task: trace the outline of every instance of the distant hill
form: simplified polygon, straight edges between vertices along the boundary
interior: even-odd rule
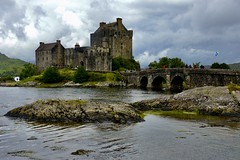
[[[19,76],[20,73],[23,67],[27,62],[23,61],[19,59],[10,58],[8,57],[4,54],[0,53],[0,77],[9,76]]]
[[[230,68],[230,69],[235,70],[240,70],[240,63],[234,63],[232,64],[228,64]],[[206,70],[207,69],[210,69],[211,65],[205,65]]]
[[[229,64],[230,68],[236,70],[240,70],[240,63],[236,63],[232,64]]]

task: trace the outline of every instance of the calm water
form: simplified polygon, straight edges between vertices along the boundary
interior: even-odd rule
[[[55,159],[64,160],[150,160],[229,160],[240,160],[240,125],[236,123],[234,128],[229,126],[221,127],[208,127],[206,122],[210,120],[179,120],[172,118],[153,115],[146,115],[145,122],[128,125],[120,125],[109,123],[98,124],[70,125],[46,124],[42,124],[16,119],[12,119],[2,116],[8,111],[13,108],[32,102],[38,99],[54,98],[65,99],[92,99],[131,102],[158,97],[163,94],[157,92],[127,89],[121,89],[107,88],[103,89],[65,88],[54,89],[34,88],[10,88],[0,87],[0,159],[9,160],[29,160],[51,160]],[[91,150],[90,154],[81,156],[72,155],[71,153],[80,149]]]

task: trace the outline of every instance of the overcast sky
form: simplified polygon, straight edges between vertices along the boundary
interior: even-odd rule
[[[39,45],[39,41],[48,42],[54,42],[59,38],[65,48],[73,47],[77,41],[81,46],[89,46],[90,42],[90,33],[94,32],[99,26],[99,22],[115,22],[117,17],[121,17],[126,28],[132,29],[134,33],[133,44],[133,54],[135,59],[139,61],[142,67],[146,67],[151,62],[165,56],[170,58],[177,57],[181,58],[185,63],[191,64],[197,62],[206,65],[215,62],[224,63],[233,63],[240,62],[240,0],[0,0],[0,52],[12,58],[18,58],[30,62],[35,62],[35,50]],[[214,54],[218,52],[217,56]]]

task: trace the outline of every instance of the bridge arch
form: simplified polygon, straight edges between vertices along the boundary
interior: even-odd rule
[[[140,88],[142,88],[146,89],[148,84],[148,77],[147,76],[143,76],[142,78],[141,76],[140,83]]]
[[[163,90],[163,83],[166,83],[166,81],[163,77],[159,76],[157,76],[153,79],[152,84],[152,89],[155,90]]]
[[[182,76],[178,75],[176,75],[176,77],[175,75],[171,81],[171,83],[170,90],[174,92],[179,92],[183,91],[183,84],[184,78]]]

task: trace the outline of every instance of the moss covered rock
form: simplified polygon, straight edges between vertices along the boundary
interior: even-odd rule
[[[240,105],[238,96],[240,96],[240,93],[233,92],[235,93],[229,92],[229,91],[227,87],[219,87],[207,86],[205,87],[201,87],[188,90],[185,91],[181,93],[173,95],[166,95],[156,99],[148,100],[137,102],[132,104],[134,107],[140,110],[156,110],[154,109],[161,110],[178,110],[193,111],[202,114],[216,115],[223,116],[240,116]]]
[[[78,122],[82,123],[89,122],[104,122],[109,121],[107,122],[121,123],[138,122],[142,120],[138,111],[134,109],[131,105],[123,103],[112,103],[92,101],[72,100],[39,100],[35,102],[21,107],[19,107],[14,109],[8,112],[5,116],[23,118],[29,120],[39,121],[46,122]]]

